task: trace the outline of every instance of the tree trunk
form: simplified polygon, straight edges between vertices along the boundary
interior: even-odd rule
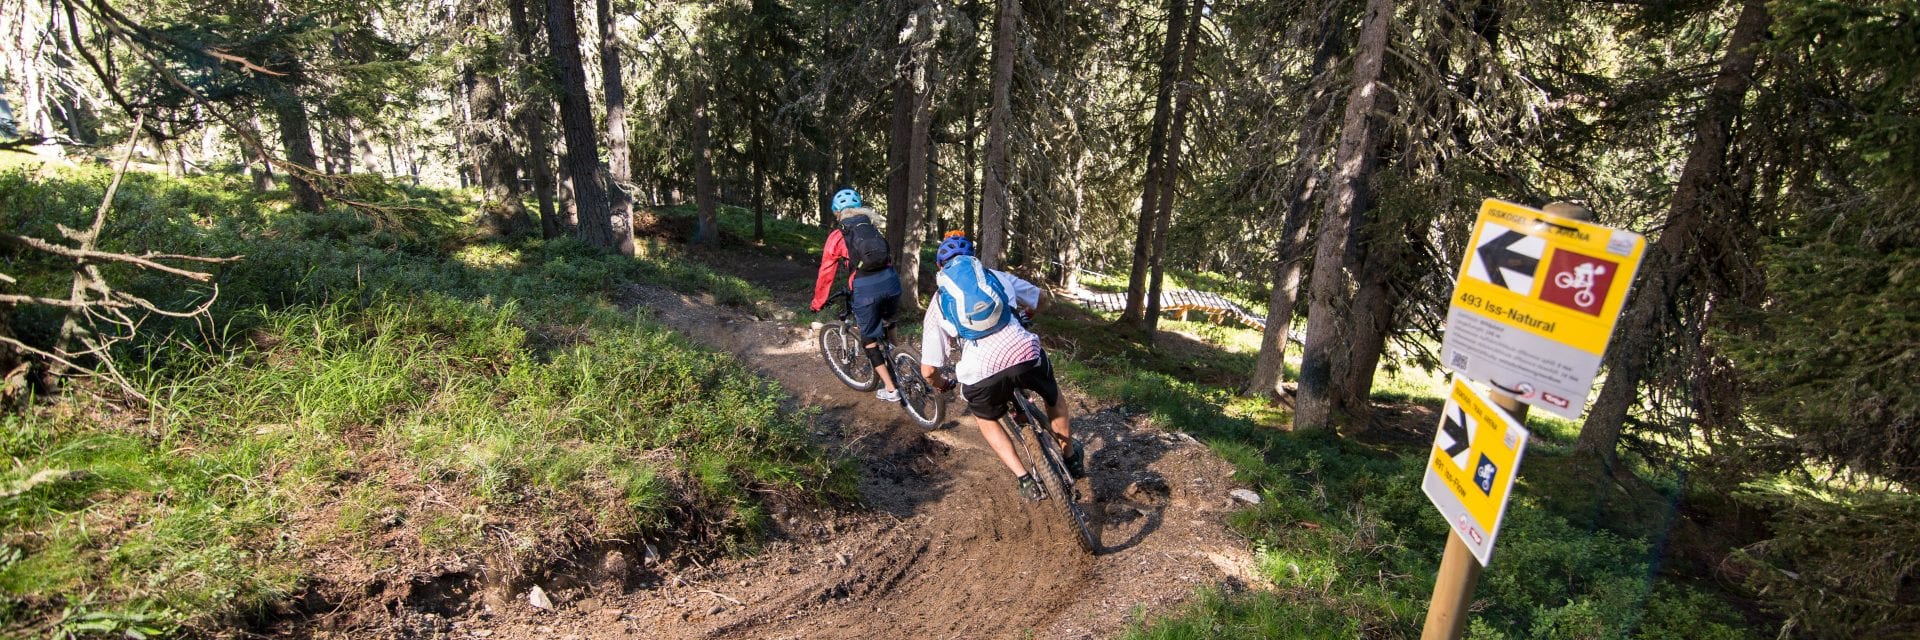
[[[596,11],[600,40],[600,59],[606,111],[606,126],[609,166],[613,181],[624,187],[632,183],[629,135],[627,129],[626,102],[621,65],[621,54],[618,31],[611,7],[611,0],[596,0]]]
[[[1255,371],[1246,390],[1247,395],[1273,394],[1276,398],[1284,395],[1285,350],[1290,340],[1291,323],[1297,302],[1308,238],[1308,218],[1318,185],[1318,170],[1327,135],[1326,129],[1334,98],[1331,88],[1317,81],[1296,139],[1296,151],[1292,174],[1288,180],[1282,225],[1282,243],[1274,267],[1274,279],[1268,307],[1268,314]],[[1309,77],[1320,79],[1344,46],[1343,29],[1333,22],[1330,12],[1319,22],[1315,57],[1309,67]]]
[[[1335,154],[1335,169],[1316,248],[1311,284],[1313,289],[1294,426],[1296,431],[1322,430],[1331,427],[1336,375],[1337,348],[1353,291],[1348,256],[1356,214],[1369,206],[1367,184],[1377,163],[1378,132],[1372,121],[1375,104],[1385,89],[1380,84],[1388,31],[1394,8],[1391,0],[1368,0],[1353,70],[1353,87],[1347,100],[1339,142]]]
[[[766,134],[762,123],[767,116],[763,113],[759,113],[749,127],[750,145],[752,157],[752,188],[750,205],[754,214],[753,241],[762,242],[765,236],[763,219],[765,204],[764,197],[769,150],[766,149]]]
[[[242,155],[252,153],[254,157],[251,162],[246,162],[247,170],[250,175],[255,192],[263,193],[270,190],[274,187],[274,179],[270,159],[267,155],[264,147],[257,147],[247,144],[241,144]],[[257,115],[248,120],[248,130],[244,133],[257,141],[264,140],[261,134],[261,122]]]
[[[1011,95],[1015,50],[1015,38],[1020,20],[1019,0],[1001,0],[996,18],[990,92],[991,105],[985,154],[985,170],[980,218],[981,230],[977,240],[978,256],[985,266],[999,267],[1007,244],[1007,228],[1010,206],[1009,184],[1010,162],[1008,147],[1011,122]]]
[[[518,71],[516,89],[526,98],[521,101],[514,120],[515,131],[526,143],[526,152],[521,159],[523,170],[529,174],[538,202],[542,235],[548,239],[557,238],[566,232],[555,206],[555,182],[552,166],[552,145],[548,138],[551,103],[542,95],[540,87],[544,84],[538,76],[533,46],[538,33],[532,25],[525,0],[508,0],[509,18],[522,63]]]
[[[821,228],[832,228],[834,220],[830,207],[830,198],[834,188],[834,184],[832,176],[832,151],[828,150],[817,154],[816,180],[817,190],[814,200],[819,221]]]
[[[698,214],[697,230],[693,241],[696,245],[717,243],[718,238],[717,206],[714,181],[712,174],[711,125],[708,80],[703,72],[696,80],[695,128],[694,135],[696,163],[695,172],[695,197]]]
[[[596,0],[597,21],[599,30],[603,91],[606,107],[606,127],[609,162],[608,200],[610,208],[610,225],[617,249],[622,255],[633,255],[633,222],[632,173],[624,87],[620,61],[621,56],[617,25],[610,6],[612,0]]]
[[[1159,82],[1149,140],[1143,191],[1136,230],[1126,303],[1119,321],[1121,326],[1136,328],[1144,326],[1150,261],[1162,182],[1160,175],[1171,118],[1173,97],[1181,54],[1186,8],[1185,0],[1169,0],[1167,33],[1159,64]]]
[[[920,310],[919,288],[920,254],[926,235],[923,227],[929,214],[928,206],[931,188],[928,179],[934,88],[930,59],[941,25],[931,8],[922,4],[919,25],[909,45],[906,85],[910,98],[905,197],[899,202],[905,210],[899,235],[897,267],[902,290],[901,308],[910,315]]]
[[[606,118],[605,125],[610,162],[601,169],[607,173],[605,181],[609,207],[609,223],[617,251],[625,256],[634,254],[632,224],[633,220],[632,177],[629,136],[627,128],[626,101],[620,60],[621,56],[617,26],[608,0],[596,0],[597,22],[600,38],[600,57]]]
[[[1144,334],[1150,337],[1155,335],[1161,311],[1160,297],[1163,279],[1163,262],[1180,170],[1180,160],[1193,91],[1189,85],[1197,51],[1204,0],[1195,0],[1184,28],[1188,31],[1181,45],[1182,53],[1176,86],[1177,96],[1175,100],[1167,145],[1160,171],[1160,183],[1149,261],[1151,276],[1145,303],[1145,314],[1142,329]]]
[[[314,168],[316,160],[312,146],[310,125],[306,111],[297,94],[290,89],[282,89],[276,97],[270,101],[278,121],[286,162],[289,166],[289,186],[297,208],[316,213],[323,209],[324,203],[320,193],[311,182],[318,171]]]
[[[976,192],[977,166],[977,146],[978,134],[972,132],[974,125],[973,92],[970,91],[967,100],[967,125],[970,133],[963,142],[963,194],[961,230],[965,231],[970,237],[978,238],[980,235],[975,225],[977,218],[976,213],[979,199]]]
[[[570,179],[579,220],[576,236],[589,245],[632,256],[631,233],[623,241],[617,236],[597,156],[598,152],[595,130],[581,57],[577,18],[572,0],[547,0],[549,39],[553,61],[559,73],[561,126],[567,150],[565,164]]]
[[[916,29],[908,31],[919,2],[902,2],[894,33],[899,34],[893,58],[895,74],[890,83],[890,112],[887,142],[887,190],[885,231],[894,262],[899,263],[907,229],[904,223],[908,211],[910,164],[908,157],[912,149],[915,97],[913,52]]]
[[[1611,471],[1616,465],[1618,441],[1629,412],[1638,404],[1638,388],[1652,367],[1661,344],[1678,285],[1688,277],[1686,254],[1696,248],[1698,235],[1709,226],[1710,204],[1705,201],[1709,191],[1725,182],[1725,162],[1733,133],[1732,128],[1752,83],[1761,39],[1771,19],[1763,0],[1746,0],[1729,40],[1727,51],[1695,124],[1694,139],[1673,196],[1662,235],[1648,248],[1640,270],[1642,274],[1618,326],[1620,332],[1606,353],[1607,377],[1601,391],[1587,416],[1574,448],[1577,454]]]
[[[483,193],[481,227],[489,233],[509,237],[531,232],[533,225],[524,205],[523,194],[515,168],[511,143],[494,132],[505,130],[508,124],[504,96],[499,78],[491,72],[480,74],[470,67],[466,72],[468,83],[471,87],[469,107],[478,125],[468,132],[474,163],[480,170],[480,183]]]
[[[1084,146],[1076,151],[1071,175],[1072,189],[1071,209],[1069,213],[1069,224],[1060,255],[1060,269],[1061,275],[1057,281],[1058,285],[1068,290],[1076,289],[1081,260],[1080,239],[1082,235],[1082,224],[1086,209],[1084,184],[1089,154]]]

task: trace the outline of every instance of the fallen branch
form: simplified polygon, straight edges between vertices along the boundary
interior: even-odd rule
[[[149,253],[139,256],[67,247],[29,236],[7,235],[0,239],[48,253],[78,260],[105,261],[128,263],[149,269],[187,278],[199,282],[207,282],[212,278],[212,274],[173,267],[152,261],[155,259],[187,259],[178,255]],[[233,256],[224,258],[196,257],[195,261],[207,263],[225,263],[239,260],[245,256]]]

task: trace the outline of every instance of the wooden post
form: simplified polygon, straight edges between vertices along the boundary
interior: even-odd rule
[[[1450,529],[1448,540],[1436,581],[1434,593],[1422,633],[1421,640],[1457,640],[1463,633],[1474,590],[1482,568],[1462,539]],[[1493,389],[1488,395],[1494,404],[1512,416],[1515,421],[1524,426],[1530,407],[1511,395]],[[1568,202],[1554,202],[1542,209],[1548,213],[1590,222],[1594,219],[1591,210],[1582,205]]]
[[[1424,640],[1457,640],[1463,633],[1472,598],[1482,567],[1459,535],[1450,529],[1442,563],[1437,576],[1432,599],[1421,637]],[[1513,396],[1493,390],[1490,394],[1493,403],[1513,416],[1516,421],[1524,424],[1529,407]]]

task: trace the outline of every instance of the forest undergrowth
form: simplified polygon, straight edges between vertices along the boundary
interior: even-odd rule
[[[771,499],[813,504],[851,495],[853,471],[806,441],[807,414],[782,411],[780,389],[723,355],[697,347],[640,315],[616,309],[607,294],[622,282],[654,283],[752,309],[766,294],[745,283],[670,257],[671,247],[653,244],[640,260],[605,255],[568,239],[503,242],[471,236],[473,204],[455,193],[371,183],[391,215],[383,219],[339,208],[320,214],[292,213],[228,176],[175,179],[134,172],[119,189],[101,246],[111,250],[246,256],[218,272],[219,298],[208,319],[149,323],[115,355],[151,407],[127,402],[109,385],[82,380],[57,398],[20,398],[0,424],[0,637],[207,635],[292,615],[404,594],[409,577],[457,570],[505,586],[559,558],[624,541],[633,560],[676,540],[735,550],[753,545]],[[103,169],[0,173],[0,230],[56,238],[54,225],[83,226],[110,176]],[[71,265],[8,253],[22,291],[63,296]],[[164,303],[197,302],[212,291],[107,266],[119,286]],[[45,341],[60,322],[57,310],[20,308],[12,324],[29,341]]]

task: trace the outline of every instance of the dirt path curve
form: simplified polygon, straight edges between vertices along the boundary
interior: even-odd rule
[[[1246,545],[1222,524],[1230,510],[1231,467],[1191,438],[1158,430],[1114,407],[1093,407],[1070,389],[1075,431],[1089,445],[1093,519],[1105,551],[1095,558],[1081,553],[1052,504],[1029,505],[1018,498],[1005,471],[972,426],[955,422],[931,432],[914,425],[897,407],[844,387],[828,373],[808,330],[657,288],[630,286],[618,298],[621,304],[648,309],[659,321],[713,348],[734,354],[793,393],[795,405],[821,408],[814,430],[823,444],[862,461],[864,509],[848,513],[775,513],[771,540],[750,557],[674,568],[656,567],[625,589],[583,587],[557,594],[553,611],[518,611],[508,615],[477,614],[456,625],[456,637],[527,638],[1108,638],[1142,616],[1159,614],[1207,584],[1238,588],[1248,571]],[[732,256],[714,265],[756,281],[793,307],[806,303],[812,269],[770,256]]]

